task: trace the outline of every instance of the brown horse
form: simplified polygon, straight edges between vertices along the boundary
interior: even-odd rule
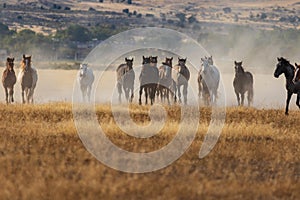
[[[167,98],[168,104],[170,104],[170,100],[169,99],[170,95],[171,95],[173,99],[175,92],[175,83],[173,79],[172,78],[172,63],[173,57],[169,58],[167,56],[165,62],[162,63],[162,66],[159,67],[159,81],[157,87],[157,96],[159,96],[160,94],[161,100],[163,103]],[[175,102],[176,100],[176,96],[174,100]]]
[[[235,77],[233,82],[234,90],[236,94],[239,107],[241,104],[242,106],[244,105],[244,101],[245,93],[247,92],[248,107],[249,106],[250,106],[253,101],[253,95],[254,97],[253,88],[253,84],[254,80],[253,79],[253,75],[249,72],[245,71],[243,67],[242,66],[242,62],[236,62],[235,60]],[[241,95],[241,99],[240,97]]]
[[[31,56],[27,56],[23,55],[23,58],[21,62],[21,69],[18,75],[18,79],[21,83],[22,95],[22,103],[33,103],[33,99],[34,89],[35,89],[38,78],[37,72],[35,68],[32,67],[31,60]],[[25,99],[24,94],[25,92],[26,97]]]
[[[16,82],[16,77],[14,69],[14,58],[12,58],[8,57],[7,60],[6,64],[6,68],[3,73],[2,78],[2,83],[5,90],[6,100],[6,104],[14,102],[13,93],[14,95],[14,86]]]
[[[122,89],[123,88],[125,94],[126,100],[132,103],[134,96],[134,87],[135,73],[133,69],[133,58],[131,59],[125,58],[125,61],[126,63],[119,65],[116,71],[117,73],[117,85],[119,96],[119,103],[121,103],[121,99]],[[131,96],[130,94],[131,92]]]

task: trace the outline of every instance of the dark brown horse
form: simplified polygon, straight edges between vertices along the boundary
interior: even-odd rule
[[[133,58],[131,59],[125,58],[125,62],[127,62],[118,66],[116,73],[117,71],[117,85],[119,96],[119,101],[121,104],[121,100],[122,88],[123,88],[125,95],[127,101],[132,102],[132,101],[134,97],[134,85],[135,73],[133,69]],[[129,98],[129,93],[131,93],[130,97]]]
[[[16,82],[16,77],[14,69],[14,58],[12,58],[8,57],[6,63],[6,68],[3,73],[2,78],[2,83],[5,90],[6,99],[6,103],[10,103],[14,102],[13,93],[14,95],[14,86]]]
[[[21,83],[22,97],[22,103],[33,103],[33,96],[36,85],[38,78],[37,72],[35,68],[32,67],[31,58],[31,56],[27,56],[23,55],[23,58],[21,62],[21,67],[20,71],[18,75],[18,79]]]
[[[238,105],[244,105],[244,97],[246,92],[247,92],[248,106],[250,106],[253,101],[253,93],[254,95],[253,88],[253,75],[249,72],[245,71],[243,67],[242,66],[242,62],[236,62],[235,60],[235,77],[233,83],[234,89],[237,97]]]
[[[281,58],[277,58],[278,62],[274,73],[274,77],[278,79],[281,74],[284,74],[286,79],[286,84],[287,96],[286,105],[285,114],[288,115],[289,105],[291,98],[293,94],[297,94],[297,99],[296,104],[300,109],[300,81],[294,82],[293,80],[295,76],[295,67],[292,65],[291,65],[289,61],[282,57]]]
[[[159,74],[157,66],[157,56],[155,57],[152,56],[148,57],[144,57],[143,55],[143,60],[141,73],[139,77],[140,83],[139,98],[139,102],[140,106],[142,104],[141,97],[144,89],[145,95],[145,104],[148,104],[148,95],[152,106],[155,100],[155,95],[158,81],[159,77]]]

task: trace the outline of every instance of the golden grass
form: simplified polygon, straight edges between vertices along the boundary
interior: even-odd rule
[[[74,124],[71,104],[54,103],[41,105],[0,105],[0,199],[143,199],[147,198],[156,199],[300,199],[300,111],[291,111],[290,116],[286,117],[282,110],[259,110],[251,108],[227,108],[226,123],[219,141],[211,153],[203,159],[198,158],[199,150],[210,119],[210,110],[206,108],[201,109],[201,117],[199,130],[193,143],[184,155],[174,163],[168,167],[155,172],[143,174],[130,174],[116,171],[102,164],[86,151],[77,134]],[[115,123],[108,105],[97,106],[97,115],[109,137],[114,143],[127,150],[138,152],[145,152],[158,149],[170,142],[177,130],[180,110],[176,107],[167,109],[169,117],[166,125],[161,133],[149,139],[136,139],[122,133]],[[147,112],[149,108],[132,105],[131,110],[131,115],[134,121],[143,124],[147,124],[149,119]]]

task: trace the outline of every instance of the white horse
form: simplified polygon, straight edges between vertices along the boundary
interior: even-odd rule
[[[22,94],[22,103],[33,103],[33,96],[34,92],[37,82],[38,78],[37,71],[34,67],[31,66],[31,56],[27,56],[23,55],[23,58],[21,64],[21,69],[18,75],[18,82],[22,83],[21,84]],[[24,94],[25,92],[25,96],[24,98]]]
[[[172,78],[174,80],[175,86],[175,102],[176,100],[176,93],[177,91],[178,99],[179,103],[181,103],[181,86],[183,86],[183,90],[184,104],[187,104],[188,85],[188,84],[190,77],[190,72],[186,65],[186,62],[187,58],[183,59],[184,58],[178,58],[178,64],[173,67]]]
[[[94,81],[94,77],[93,70],[90,68],[89,68],[87,64],[80,64],[80,68],[77,75],[77,79],[80,86],[80,87],[82,94],[82,100],[85,101],[86,101],[86,96],[88,99],[88,101],[90,101],[90,97],[93,83]]]
[[[213,65],[210,59],[205,57],[206,58],[201,58],[203,68],[201,72],[201,76],[207,87],[209,94],[211,103],[215,103],[217,98],[218,89],[220,80],[220,73],[217,67]]]

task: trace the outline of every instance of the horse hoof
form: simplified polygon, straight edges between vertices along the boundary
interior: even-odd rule
[[[284,114],[287,116],[290,114],[287,112]]]

